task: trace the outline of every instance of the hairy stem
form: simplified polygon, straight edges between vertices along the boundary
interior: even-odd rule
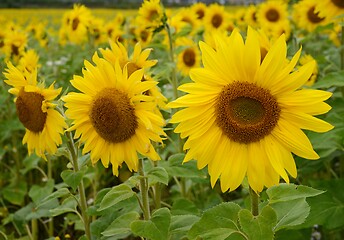
[[[144,218],[145,220],[149,220],[150,218],[150,210],[148,192],[148,184],[147,179],[144,172],[143,163],[143,159],[140,159],[139,162],[139,167],[138,171],[141,178],[140,179],[140,188],[142,203],[141,207],[143,212]]]

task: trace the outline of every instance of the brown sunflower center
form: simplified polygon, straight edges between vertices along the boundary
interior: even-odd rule
[[[42,111],[42,103],[44,100],[44,98],[41,94],[33,92],[26,92],[22,89],[20,91],[16,100],[16,111],[19,119],[25,127],[27,129],[35,133],[41,132],[44,128],[46,121],[47,113]]]
[[[196,11],[197,17],[199,19],[203,19],[203,18],[205,14],[204,10],[202,9],[200,9]]]
[[[140,33],[140,37],[143,42],[146,42],[149,36],[149,35],[148,31],[144,30],[143,29]]]
[[[272,22],[276,22],[278,21],[280,16],[279,12],[275,9],[272,8],[270,9],[266,12],[266,17],[268,21]]]
[[[183,54],[183,61],[186,66],[190,67],[194,66],[194,65],[196,61],[196,55],[194,51],[192,50],[194,49],[186,49]]]
[[[96,95],[90,110],[89,115],[92,124],[98,134],[104,139],[109,142],[114,143],[118,143],[123,142],[127,140],[134,135],[136,130],[138,126],[137,118],[135,114],[135,109],[130,103],[128,96],[124,93],[114,88],[105,88]]]
[[[235,82],[223,88],[222,92],[219,94],[216,105],[216,122],[226,136],[233,141],[246,144],[258,141],[268,135],[274,128],[277,124],[280,114],[280,108],[276,100],[268,90],[260,87],[253,83],[243,82]]]
[[[212,17],[211,22],[213,26],[213,27],[217,28],[222,24],[223,20],[222,16],[220,14],[216,14]]]
[[[148,20],[150,21],[154,21],[158,19],[159,15],[158,11],[155,9],[151,9],[148,15]]]
[[[77,18],[74,18],[72,22],[72,30],[75,31],[77,29],[80,22],[81,21]]]
[[[314,23],[318,23],[324,20],[325,19],[320,17],[319,18],[318,13],[315,12],[315,8],[314,6],[308,10],[307,15],[308,18],[310,22]]]
[[[333,4],[340,8],[344,8],[344,1],[342,0],[331,0]]]

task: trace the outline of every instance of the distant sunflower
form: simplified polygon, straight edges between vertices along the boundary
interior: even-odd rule
[[[257,27],[258,26],[257,13],[257,7],[255,5],[251,5],[246,9],[244,18],[246,25],[253,27]]]
[[[195,13],[196,13],[197,17],[197,19],[201,20],[203,19],[205,15],[207,10],[207,5],[202,2],[198,2],[196,3],[191,6],[191,10]]]
[[[333,18],[340,15],[344,14],[344,1],[342,0],[323,0],[318,2],[316,9],[316,12],[319,12],[319,16],[322,17],[326,17],[329,19]]]
[[[218,30],[226,28],[225,27],[226,13],[224,7],[220,5],[216,4],[213,4],[209,5],[203,20],[204,27],[208,30],[213,30],[218,29]]]
[[[148,28],[152,28],[155,29],[162,25],[163,15],[163,9],[161,5],[160,4],[160,0],[144,0],[138,12],[138,22],[139,22],[144,26]]]
[[[296,13],[297,18],[295,19],[294,20],[297,25],[301,28],[306,30],[310,32],[314,31],[316,27],[323,25],[326,25],[328,22],[325,17],[320,17],[318,12],[316,11],[316,7],[319,1],[315,0],[303,0],[294,5],[293,9]]]
[[[19,61],[19,63],[17,67],[18,69],[22,70],[23,74],[26,71],[30,73],[33,73],[37,67],[37,69],[42,66],[39,63],[39,57],[35,51],[34,49],[30,49],[22,54],[22,56]]]
[[[288,15],[287,6],[283,1],[279,0],[272,0],[264,2],[263,3],[259,5],[257,12],[257,19],[260,26],[264,28],[269,28],[272,24],[273,26],[277,25],[282,22],[287,20]]]
[[[5,38],[3,41],[3,50],[6,56],[6,60],[10,60],[16,64],[19,60],[22,55],[25,51],[27,46],[28,39],[27,38],[27,34],[24,32],[17,30],[13,30],[15,31],[8,31],[5,36]]]
[[[177,67],[181,72],[184,76],[188,76],[191,69],[196,67],[200,67],[201,58],[200,55],[198,47],[192,40],[185,37],[183,38],[177,39],[176,44],[178,46],[182,46],[186,48],[183,51],[178,54],[177,59],[178,57],[177,63]]]
[[[153,36],[153,32],[151,30],[147,29],[144,27],[139,26],[135,28],[134,31],[135,38],[137,42],[141,42],[139,43],[143,45],[141,46],[146,46],[150,44],[152,40]]]
[[[61,88],[55,90],[53,84],[46,88],[45,88],[43,83],[37,83],[37,73],[36,68],[32,73],[26,72],[24,73],[9,62],[3,76],[7,77],[6,78],[5,82],[12,87],[9,91],[12,94],[16,96],[15,101],[18,118],[24,126],[26,130],[25,136],[22,140],[23,144],[27,144],[28,152],[30,154],[35,151],[35,154],[45,159],[45,153],[54,154],[57,150],[57,146],[62,143],[61,134],[63,134],[64,129],[66,126],[63,116],[54,109],[55,105],[52,101],[60,94]]]
[[[110,162],[112,165],[113,174],[118,176],[118,168],[125,161],[130,170],[138,171],[138,154],[149,157],[152,161],[161,159],[150,142],[162,142],[160,135],[164,135],[162,128],[164,121],[161,117],[153,112],[155,107],[154,98],[143,94],[158,83],[154,81],[141,81],[143,74],[143,70],[138,70],[128,76],[127,64],[122,70],[118,61],[114,65],[104,59],[101,58],[95,53],[92,59],[95,65],[85,60],[85,67],[83,71],[83,77],[75,75],[71,83],[75,88],[81,91],[81,93],[71,92],[63,98],[66,108],[66,116],[73,120],[73,126],[67,130],[71,131],[75,130],[75,138],[80,138],[81,143],[84,143],[83,154],[90,152],[91,161],[94,165],[100,158],[104,167],[108,167]]]
[[[196,159],[198,168],[204,168],[207,164],[212,187],[220,177],[222,192],[235,190],[247,175],[249,185],[254,191],[259,192],[266,186],[278,185],[280,176],[289,183],[288,172],[292,177],[296,177],[297,171],[292,153],[304,158],[311,159],[319,158],[318,154],[314,151],[308,138],[301,129],[311,130],[317,132],[326,132],[333,128],[330,124],[313,116],[330,111],[330,106],[323,102],[333,94],[324,91],[307,89],[299,89],[307,80],[311,74],[314,66],[314,62],[308,63],[296,71],[292,72],[300,55],[300,49],[286,66],[287,45],[283,34],[272,46],[261,64],[259,40],[256,32],[249,27],[245,43],[236,28],[228,39],[220,35],[216,36],[216,50],[204,43],[200,43],[204,68],[197,68],[190,71],[190,77],[195,82],[182,85],[179,90],[189,93],[168,104],[171,108],[184,108],[173,115],[171,123],[179,123],[175,130],[183,138],[188,137],[183,149],[188,150],[183,162]]]

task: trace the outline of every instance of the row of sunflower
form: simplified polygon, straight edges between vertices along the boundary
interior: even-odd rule
[[[304,230],[294,239],[302,239],[332,232],[336,237],[342,235],[344,223],[332,218],[337,209],[338,201],[344,202],[343,196],[337,197],[338,187],[343,182],[344,170],[342,156],[343,142],[341,81],[344,65],[344,50],[339,51],[344,4],[337,0],[302,0],[293,4],[278,0],[266,1],[258,5],[231,8],[216,4],[196,3],[189,7],[177,9],[165,9],[159,0],[145,0],[135,13],[126,15],[120,12],[110,20],[95,16],[93,10],[78,4],[61,16],[57,25],[55,20],[51,22],[0,19],[5,27],[0,32],[0,52],[4,67],[3,74],[4,82],[12,88],[7,91],[15,96],[13,106],[5,92],[3,97],[4,123],[1,159],[4,168],[17,169],[4,174],[0,199],[4,207],[0,235],[11,240],[26,235],[33,239],[83,238],[88,239],[132,239],[136,236],[149,239],[279,239],[295,233],[295,226]],[[333,212],[322,209],[322,200],[333,205]],[[22,133],[27,152],[16,144]],[[320,159],[316,165],[309,164],[301,159]],[[327,190],[327,195],[311,187]],[[324,229],[313,228],[315,224],[322,225]],[[295,160],[304,167],[297,169]],[[314,184],[318,178],[325,180]],[[309,196],[316,201],[306,200]]]

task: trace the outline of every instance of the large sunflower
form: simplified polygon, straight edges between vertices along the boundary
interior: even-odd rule
[[[308,79],[312,73],[314,62],[309,63],[301,67],[298,71],[292,72],[300,55],[301,49],[297,52],[290,62],[286,64],[286,55],[287,49],[284,34],[272,45],[261,64],[260,47],[257,32],[249,28],[245,43],[238,30],[234,30],[229,38],[220,35],[216,36],[216,50],[204,43],[200,43],[204,68],[197,68],[190,71],[190,77],[195,82],[182,85],[179,90],[189,93],[172,102],[168,106],[174,108],[184,108],[172,116],[171,123],[179,123],[175,130],[183,138],[188,137],[183,149],[188,150],[183,162],[196,158],[199,169],[208,166],[212,187],[220,177],[222,191],[235,190],[247,175],[249,184],[254,191],[261,192],[264,186],[268,187],[279,183],[279,176],[289,183],[288,172],[292,177],[296,177],[297,171],[292,153],[304,158],[311,159],[319,158],[318,154],[314,151],[308,138],[301,129],[311,130],[317,132],[326,132],[333,128],[331,124],[312,116],[329,112],[330,106],[323,102],[331,96],[329,92],[307,89],[299,89]]]
[[[55,90],[53,84],[46,88],[45,88],[43,83],[37,84],[37,73],[36,68],[32,73],[26,72],[24,73],[9,62],[7,66],[8,67],[4,73],[6,78],[5,82],[12,87],[9,91],[12,94],[16,96],[15,101],[18,118],[25,128],[26,132],[22,141],[24,145],[27,144],[28,152],[30,154],[34,151],[39,156],[45,159],[45,153],[54,154],[57,150],[57,146],[62,143],[61,135],[66,127],[66,126],[63,116],[55,110],[55,105],[51,102],[61,93],[61,88]]]
[[[160,135],[164,135],[162,128],[164,121],[161,117],[153,112],[155,108],[154,98],[143,94],[158,83],[154,81],[148,81],[142,82],[143,73],[143,69],[135,71],[128,77],[127,65],[122,69],[118,61],[114,65],[102,58],[95,53],[93,57],[94,66],[86,60],[83,72],[83,76],[76,76],[71,80],[71,84],[82,93],[71,92],[63,98],[66,108],[66,116],[73,120],[73,125],[69,130],[75,130],[75,138],[80,138],[81,143],[84,143],[83,154],[90,152],[91,161],[94,165],[100,158],[103,165],[107,168],[111,162],[114,175],[118,175],[118,168],[125,161],[129,169],[137,172],[138,166],[138,153],[148,157],[152,160],[159,160],[160,158],[150,141],[161,142]]]

